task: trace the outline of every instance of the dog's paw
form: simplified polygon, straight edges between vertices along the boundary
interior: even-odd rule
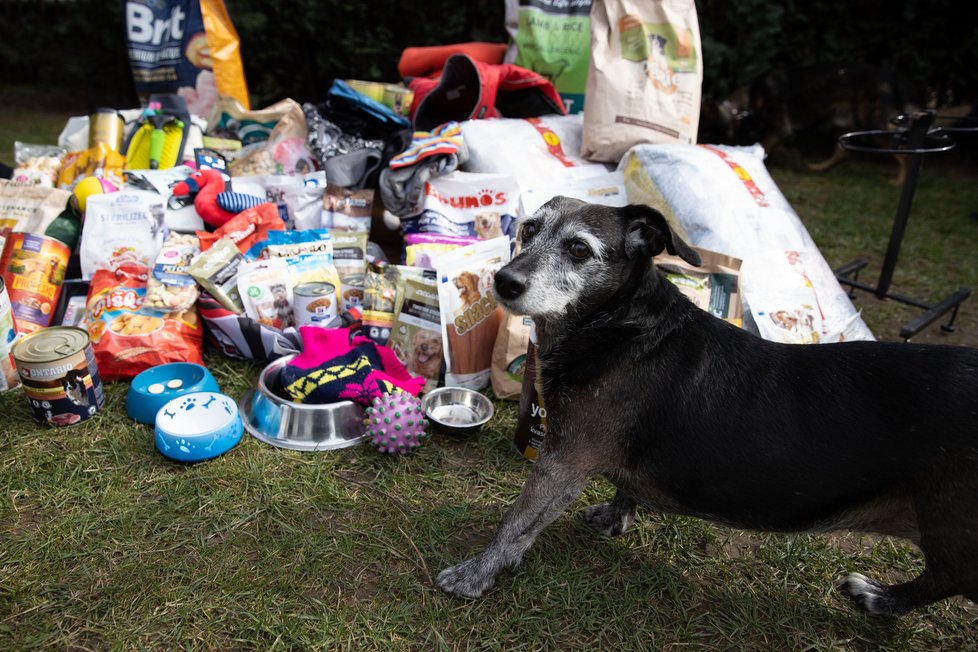
[[[458,596],[472,599],[481,597],[483,593],[494,586],[495,578],[493,573],[484,568],[479,555],[461,563],[443,570],[438,575],[435,582],[436,586],[447,592]]]
[[[601,534],[609,537],[619,535],[625,532],[631,524],[632,520],[631,515],[618,513],[609,502],[586,507],[583,512],[583,518],[589,527]]]
[[[900,614],[895,611],[891,593],[889,587],[859,573],[854,572],[847,575],[838,588],[860,607],[871,614],[879,616],[895,616]]]

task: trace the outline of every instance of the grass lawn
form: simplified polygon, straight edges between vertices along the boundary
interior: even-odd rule
[[[918,573],[923,561],[913,548],[897,541],[853,534],[833,536],[758,535],[720,527],[695,519],[642,512],[634,529],[618,539],[601,538],[589,532],[575,513],[589,503],[611,499],[613,487],[597,478],[569,511],[544,532],[517,571],[505,574],[481,601],[461,601],[432,588],[436,572],[483,548],[530,468],[512,445],[516,403],[497,402],[497,416],[481,433],[464,439],[438,435],[409,457],[393,458],[365,446],[323,454],[278,450],[249,437],[225,456],[198,465],[173,464],[155,452],[151,427],[135,424],[124,415],[126,383],[108,385],[108,404],[96,418],[68,429],[38,429],[19,390],[0,396],[0,649],[348,649],[352,650],[559,649],[755,649],[978,650],[978,607],[959,599],[943,601],[896,621],[868,617],[834,591],[834,582],[853,569],[892,583]],[[771,171],[833,267],[864,254],[874,262],[862,277],[876,279],[899,192],[886,183],[894,168],[869,161],[853,161],[820,176],[788,164]],[[894,284],[897,291],[931,301],[960,286],[978,287],[975,164],[925,166]],[[52,143],[66,117],[0,109],[0,158],[23,127],[24,139]],[[261,365],[228,360],[209,349],[206,360],[225,393],[240,398],[255,381]],[[917,311],[859,295],[864,318],[880,339],[891,339]],[[973,298],[966,302],[953,335],[932,326],[917,340],[975,344],[978,319]]]

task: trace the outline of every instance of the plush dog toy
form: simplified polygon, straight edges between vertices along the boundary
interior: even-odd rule
[[[267,201],[268,200],[251,195],[225,190],[225,181],[221,173],[212,169],[201,169],[173,186],[173,196],[192,195],[195,210],[204,222],[212,228],[218,228],[242,211]]]

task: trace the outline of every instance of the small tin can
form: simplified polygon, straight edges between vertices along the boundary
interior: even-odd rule
[[[388,84],[384,86],[383,103],[394,111],[397,115],[406,116],[410,115],[411,110],[414,99],[414,92],[402,85]]]
[[[365,278],[365,274],[353,274],[348,276],[341,278],[341,292],[340,303],[343,311],[347,311],[353,308],[362,309],[364,300]]]
[[[120,152],[122,146],[124,127],[124,121],[117,110],[109,108],[97,108],[89,117],[89,148],[95,148],[100,143],[104,143],[115,152]]]
[[[298,285],[294,288],[294,321],[296,326],[308,325],[325,326],[337,316],[337,303],[336,290],[333,284],[325,282],[311,282]]]
[[[6,284],[18,334],[29,333],[50,325],[58,303],[72,250],[61,241],[51,237],[20,232],[12,232],[9,237],[0,260],[0,272]]]
[[[0,275],[0,391],[4,391],[18,387],[20,383],[10,350],[16,333],[14,326],[10,300],[3,279]]]
[[[95,415],[105,402],[105,396],[88,333],[80,328],[57,326],[43,329],[22,337],[13,346],[12,354],[34,418],[38,423],[56,426],[66,426],[81,422]]]

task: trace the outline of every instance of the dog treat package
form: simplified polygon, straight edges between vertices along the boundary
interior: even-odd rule
[[[576,0],[569,2],[555,2],[551,0],[505,0],[505,16],[506,28],[512,42],[506,54],[505,61],[541,74],[553,83],[563,102],[568,113],[576,113],[582,110],[590,57],[590,20],[591,0]]]
[[[14,183],[33,185],[48,188],[56,187],[63,159],[67,153],[65,149],[55,145],[45,145],[26,143],[15,141],[14,146],[16,166],[13,171],[11,179]]]
[[[0,251],[2,251],[6,239],[11,232],[17,231],[25,233],[42,234],[65,208],[71,196],[68,191],[34,185],[19,184],[0,178]]]
[[[98,269],[93,276],[90,284],[84,321],[90,336],[99,372],[103,379],[131,378],[146,369],[161,364],[180,361],[202,364],[202,327],[198,320],[195,307],[185,311],[159,311],[145,307],[146,285],[150,269],[139,265],[124,264],[112,270]]]
[[[494,394],[499,399],[518,399],[521,395],[531,329],[533,324],[531,318],[505,312],[493,348],[491,382]]]
[[[802,305],[815,305],[821,320],[819,343],[841,338],[851,340],[873,340],[873,336],[800,219],[772,179],[764,164],[764,149],[759,145],[746,147],[664,144],[635,146],[624,156],[619,166],[624,175],[630,202],[648,204],[662,211],[678,235],[691,245],[737,258],[742,261],[740,280],[745,328],[765,337],[751,318],[756,309],[766,313],[783,309],[782,298],[802,289],[808,297],[786,309],[796,310]],[[776,331],[765,331],[780,342],[782,333]]]
[[[206,251],[217,242],[224,238],[229,239],[243,255],[254,245],[269,238],[269,233],[273,231],[285,231],[285,224],[280,215],[277,205],[270,202],[266,202],[245,210],[235,216],[212,232],[202,231],[197,232],[201,252]]]
[[[97,270],[112,270],[123,264],[134,264],[151,268],[162,247],[164,236],[164,205],[161,196],[155,193],[135,190],[90,196],[87,201],[85,220],[81,238],[80,255],[81,272],[84,279],[91,279]]]
[[[226,309],[237,314],[244,314],[244,308],[237,288],[237,277],[239,266],[244,262],[244,258],[235,243],[229,238],[220,239],[211,247],[197,256],[188,268],[188,272],[212,297]]]
[[[535,461],[545,438],[547,429],[547,414],[536,370],[539,363],[536,350],[535,333],[531,328],[526,355],[519,402],[518,420],[514,438],[514,442],[518,450],[530,461]]]
[[[271,175],[235,177],[233,183],[233,191],[248,195],[262,197],[278,206],[287,228],[304,229],[320,227],[323,198],[326,188],[325,172],[319,171],[300,175]]]
[[[222,0],[123,0],[127,44],[136,91],[144,99],[154,94],[178,94],[184,97],[191,112],[203,118],[209,117],[220,95],[233,97],[246,106],[249,101],[240,52],[239,39]]]
[[[414,233],[405,235],[405,263],[410,266],[415,266],[430,269],[435,269],[434,261],[440,254],[479,242],[479,239],[473,236],[452,236],[423,233]]]
[[[456,171],[448,175],[431,179],[425,185],[422,213],[401,219],[403,234],[420,233],[429,233],[463,237],[468,236],[486,240],[505,235],[511,238],[515,236],[515,220],[518,215],[519,185],[516,178],[508,175],[468,173]]]
[[[617,162],[630,147],[643,143],[695,143],[698,128],[703,72],[702,48],[695,3],[688,0],[594,0],[591,12],[591,57],[585,99],[581,155],[589,160]]]
[[[86,177],[92,176],[103,179],[118,188],[124,184],[124,175],[123,170],[126,163],[126,157],[122,154],[113,150],[105,142],[98,142],[94,148],[69,152],[63,159],[58,179],[57,187],[66,190],[72,190],[79,181]]]
[[[303,175],[316,171],[317,166],[306,145],[307,131],[306,120],[300,105],[290,100],[287,111],[277,122],[266,140],[258,141],[243,148],[230,163],[230,173],[232,177],[243,176],[276,175]]]
[[[361,276],[366,273],[368,232],[362,231],[337,231],[332,233],[333,257],[333,263],[341,281],[352,276]]]
[[[249,262],[243,262],[238,269],[237,279],[238,293],[243,304],[246,316],[266,326],[282,329],[293,325],[293,285],[290,279],[288,262],[281,258]]]
[[[187,269],[199,252],[199,243],[196,235],[171,232],[165,241],[148,278],[144,305],[153,309],[181,312],[190,310],[196,302],[199,292],[196,282]]]
[[[663,253],[654,257],[654,263],[661,273],[698,307],[738,327],[743,327],[743,312],[739,279],[740,275],[741,261],[733,256],[729,256],[697,247],[692,247],[701,257],[701,265],[697,267],[691,265],[678,256]]]
[[[503,313],[490,292],[495,272],[510,260],[510,243],[507,237],[498,237],[442,254],[436,262],[443,348],[446,364],[445,385],[466,387],[477,391],[490,385],[493,348]]]
[[[327,256],[331,263],[333,255],[332,235],[326,229],[313,229],[304,231],[295,231],[283,230],[271,231],[267,233],[266,245],[269,257],[287,258],[311,254]]]
[[[364,281],[362,322],[364,335],[379,345],[385,345],[390,335],[393,324],[397,297],[398,271],[396,266],[379,262],[368,263]]]
[[[424,390],[429,391],[437,387],[443,363],[439,302],[435,276],[433,270],[428,270],[419,278],[409,278],[404,281],[403,298],[399,303],[390,337],[387,344],[412,375],[425,377]]]
[[[369,188],[358,190],[354,190],[329,183],[322,197],[322,208],[319,225],[334,232],[339,231],[360,231],[369,233],[371,227],[374,197],[374,190]],[[297,225],[297,228],[311,228]]]

